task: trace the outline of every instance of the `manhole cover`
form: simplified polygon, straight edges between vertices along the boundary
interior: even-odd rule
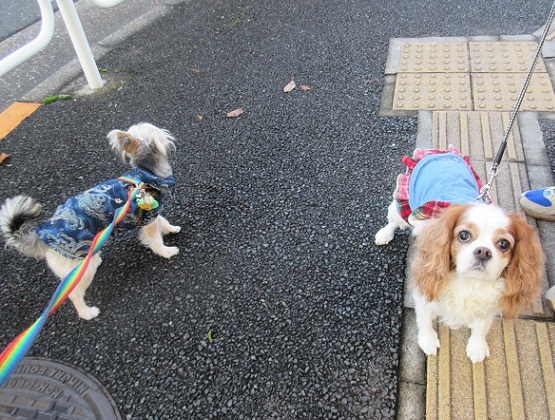
[[[24,358],[15,371],[0,389],[0,419],[55,419],[59,420],[80,419],[122,419],[112,398],[104,387],[92,376],[65,363],[57,362],[42,358]]]

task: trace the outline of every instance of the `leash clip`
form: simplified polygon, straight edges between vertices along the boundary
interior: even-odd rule
[[[476,197],[476,201],[482,200],[483,199],[486,204],[491,204],[492,200],[490,196],[489,191],[491,187],[491,183],[487,183],[489,184],[486,184],[481,187],[479,195]]]
[[[483,199],[486,204],[491,204],[492,202],[491,196],[490,196],[489,192],[494,181],[498,173],[498,164],[494,163],[491,169],[490,170],[490,181],[482,186],[480,189],[480,192],[476,199],[476,201]]]

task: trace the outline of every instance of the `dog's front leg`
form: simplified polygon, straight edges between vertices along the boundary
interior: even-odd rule
[[[426,302],[425,299],[416,292],[413,293],[415,305],[415,309],[418,332],[418,343],[421,349],[428,355],[437,355],[437,351],[441,345],[436,331],[433,326],[433,322],[436,316],[433,310],[434,302]]]
[[[483,361],[485,358],[490,356],[490,351],[486,339],[486,337],[491,327],[494,317],[488,317],[488,318],[477,320],[470,326],[471,330],[471,335],[468,342],[466,350],[467,350],[467,355],[473,363],[477,363]]]
[[[178,233],[181,229],[180,227],[171,225],[166,219],[159,215],[153,222],[148,225],[141,228],[140,235],[139,235],[141,243],[148,247],[156,254],[168,259],[178,254],[180,250],[176,247],[168,247],[163,244],[163,235],[169,233]]]

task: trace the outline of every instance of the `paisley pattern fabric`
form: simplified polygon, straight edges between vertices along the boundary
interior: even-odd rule
[[[114,179],[102,183],[68,199],[65,204],[59,206],[51,218],[36,228],[37,235],[50,247],[65,257],[73,259],[80,259],[85,257],[96,234],[108,226],[113,219],[116,210],[125,204],[128,196],[128,192],[134,185],[129,182],[119,179]],[[113,234],[152,222],[161,213],[164,196],[170,192],[170,188],[176,185],[173,176],[163,179],[157,177],[149,172],[134,166],[131,171],[122,176],[144,182],[145,188],[160,204],[156,209],[145,211],[140,209],[136,201],[131,204],[131,208],[122,222],[116,226],[112,233]]]

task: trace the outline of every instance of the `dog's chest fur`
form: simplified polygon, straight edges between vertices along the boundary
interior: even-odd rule
[[[503,296],[505,289],[505,282],[501,279],[491,282],[469,279],[460,279],[452,274],[446,283],[446,286],[440,295],[440,299],[438,303],[440,309],[439,313],[443,322],[452,328],[458,328],[462,326],[471,326],[477,319],[483,319],[500,312],[498,301]]]

